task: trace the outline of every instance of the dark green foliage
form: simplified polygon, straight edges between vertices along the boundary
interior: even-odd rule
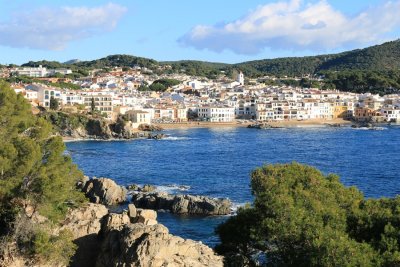
[[[149,87],[146,85],[141,85],[138,89],[138,91],[151,91]]]
[[[16,95],[5,82],[0,82],[0,222],[2,237],[12,235],[19,236],[16,226],[24,215],[23,209],[28,206],[49,219],[48,224],[55,223],[63,218],[67,208],[71,205],[77,205],[84,201],[83,194],[75,190],[75,185],[78,180],[82,179],[83,175],[72,162],[70,158],[64,154],[65,147],[61,138],[53,135],[51,125],[42,118],[34,116],[31,112],[31,107],[21,94]],[[50,246],[57,246],[60,239],[53,237],[48,240]],[[68,240],[65,246],[71,245]],[[44,224],[39,227],[49,227]],[[29,242],[23,245],[31,246]],[[36,233],[37,229],[31,231]]]
[[[167,88],[162,84],[160,83],[152,83],[149,87],[149,88],[151,91],[162,92],[166,91]]]
[[[23,83],[27,84],[36,83],[44,84],[51,87],[55,87],[65,89],[79,90],[81,87],[78,85],[72,83],[66,82],[60,82],[52,83],[40,80],[36,78],[24,76],[13,76],[8,78],[4,79],[6,82],[11,83]]]
[[[81,88],[80,86],[72,83],[66,82],[58,82],[54,83],[43,83],[49,86],[54,87],[65,89],[78,90],[82,89]]]
[[[95,112],[96,111],[95,102],[94,98],[92,96],[91,101],[91,114],[93,115]]]
[[[173,79],[161,79],[154,81],[148,88],[152,91],[157,91],[162,92],[173,86],[180,84],[181,82],[177,80]],[[142,88],[139,90],[146,91],[146,87]]]
[[[400,89],[400,70],[391,70],[371,71],[350,70],[346,71],[342,71],[338,72],[327,71],[321,72],[325,77],[324,82],[327,88],[336,88],[344,91],[348,91],[358,93],[363,93],[367,92],[383,94],[397,93]]]
[[[154,60],[145,58],[132,56],[128,55],[112,55],[96,60],[90,61],[80,62],[72,64],[78,67],[93,68],[102,68],[109,67],[107,68],[117,67],[133,67],[137,66],[146,67],[150,69],[154,68],[154,66],[158,65],[158,62]]]
[[[251,178],[252,192],[255,197],[254,204],[243,208],[239,210],[237,216],[231,218],[217,228],[217,232],[221,239],[221,244],[217,248],[218,252],[227,255],[227,264],[233,264],[229,259],[245,259],[250,263],[255,251],[260,251],[266,254],[266,265],[271,266],[398,266],[400,262],[400,197],[389,199],[364,199],[363,194],[353,187],[347,188],[341,184],[338,177],[334,175],[324,175],[314,168],[296,163],[264,166],[252,172]]]
[[[59,104],[58,99],[56,99],[52,96],[51,95],[50,102],[50,109],[55,110],[57,110],[59,108]]]
[[[182,72],[188,75],[195,76],[200,76],[207,77],[213,79],[217,78],[221,73],[221,71],[225,70],[230,64],[218,63],[206,62],[202,61],[186,60],[182,60],[184,61],[164,62],[161,63],[162,65],[167,64],[172,67],[171,72],[174,73],[178,73]]]
[[[46,68],[51,69],[68,68],[69,66],[65,64],[56,61],[52,61],[43,60],[39,61],[29,61],[29,62],[22,65],[22,67],[38,67],[41,65]]]
[[[89,119],[87,116],[79,114],[69,114],[62,112],[56,112],[48,111],[40,114],[40,116],[44,118],[44,119],[52,124],[55,131],[56,132],[60,132],[67,129],[71,129],[73,130],[79,128],[77,127],[81,127],[85,128],[87,123],[88,123]]]

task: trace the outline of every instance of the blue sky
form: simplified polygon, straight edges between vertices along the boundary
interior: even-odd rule
[[[56,60],[62,62],[71,59],[91,60],[114,54],[127,54],[152,58],[158,60],[172,60],[189,59],[232,63],[258,59],[331,53],[372,45],[400,38],[400,0],[385,1],[381,0],[281,0],[248,0],[244,1],[212,0],[195,1],[169,0],[84,1],[34,0],[0,0],[0,63],[5,64],[13,63],[20,64],[32,60]]]

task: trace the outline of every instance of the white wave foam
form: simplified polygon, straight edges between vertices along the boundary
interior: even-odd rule
[[[231,212],[234,216],[235,215],[237,214],[237,210],[241,207],[245,206],[247,203],[248,202],[244,202],[242,203],[232,203]]]
[[[156,191],[161,192],[173,193],[187,191],[191,189],[191,187],[187,185],[183,185],[171,184],[169,185],[164,185],[156,186]]]
[[[167,136],[167,137],[160,139],[163,140],[173,141],[184,140],[191,140],[192,138],[185,137],[181,137]]]

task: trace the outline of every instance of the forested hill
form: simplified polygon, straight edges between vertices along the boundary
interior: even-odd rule
[[[363,49],[354,50],[337,54],[333,54],[305,57],[294,57],[288,58],[266,59],[241,63],[234,65],[238,68],[242,68],[244,71],[255,75],[264,74],[271,74],[280,76],[284,75],[291,76],[300,76],[306,74],[313,74],[325,71],[341,71],[348,70],[373,71],[400,70],[400,40],[397,40],[374,46]]]
[[[302,57],[293,57],[259,60],[233,64],[215,63],[189,60],[161,62],[151,59],[126,55],[113,55],[103,58],[91,61],[83,61],[71,64],[65,64],[57,62],[42,61],[25,63],[24,66],[33,66],[42,65],[50,68],[59,67],[65,67],[74,69],[85,68],[85,69],[119,67],[127,67],[140,66],[155,69],[163,65],[169,65],[173,68],[169,71],[180,72],[184,70],[187,74],[212,77],[223,71],[229,72],[234,69],[243,71],[246,76],[253,77],[268,75],[285,76],[300,76],[308,74],[314,74],[329,71],[387,71],[389,70],[400,71],[400,40],[396,40],[379,45],[361,49],[336,54]]]
[[[63,63],[55,61],[48,61],[44,60],[40,61],[30,61],[22,65],[23,66],[36,67],[40,65],[49,68],[64,68],[77,69],[81,68],[92,69],[106,68],[119,67],[129,67],[140,66],[150,68],[154,67],[159,65],[159,63],[152,59],[145,58],[128,55],[111,55],[100,59],[89,61],[83,61],[75,60]]]

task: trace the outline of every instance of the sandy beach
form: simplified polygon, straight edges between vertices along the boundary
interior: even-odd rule
[[[193,128],[211,128],[234,127],[246,127],[251,124],[255,124],[253,122],[241,123],[236,121],[231,123],[205,122],[194,122],[172,123],[160,123],[154,124],[165,129]],[[306,120],[300,121],[295,120],[274,122],[267,123],[273,126],[284,127],[305,127],[318,126],[322,126],[330,124],[351,124],[351,121],[340,119],[325,120],[321,119],[314,119],[310,120]]]

